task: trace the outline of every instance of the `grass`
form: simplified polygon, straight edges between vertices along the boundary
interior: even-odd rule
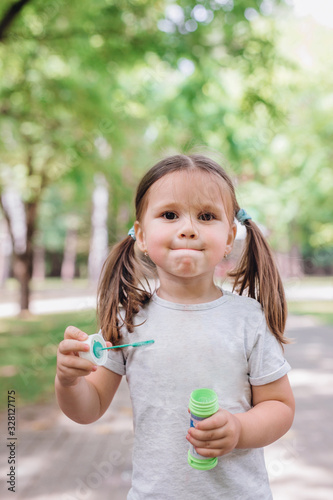
[[[64,335],[64,331],[68,325],[73,324],[89,334],[97,332],[96,315],[95,310],[87,310],[82,312],[34,316],[27,320],[16,318],[0,319],[0,348],[2,353],[0,363],[0,382],[2,389],[0,403],[0,411],[7,406],[7,391],[16,390],[17,405],[21,406],[30,403],[49,402],[54,396],[54,380],[56,369],[56,359],[57,347]]]
[[[43,280],[33,279],[30,284],[32,291],[38,291],[51,290],[64,289],[64,281],[60,278],[47,278]],[[66,283],[66,288],[75,289],[86,289],[90,282],[86,279],[76,278],[67,282]],[[2,288],[5,291],[19,291],[19,284],[17,280],[13,278],[8,278]]]
[[[333,305],[332,301],[294,301],[296,302],[288,301],[288,312],[292,314],[299,315],[310,315],[315,317],[321,322],[329,325],[333,325]]]

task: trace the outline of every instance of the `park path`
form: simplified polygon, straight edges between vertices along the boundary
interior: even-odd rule
[[[72,311],[80,311],[96,307],[96,286],[87,284],[85,289],[74,284],[68,283],[66,289],[61,288],[57,289],[49,289],[37,291],[32,291],[31,295],[30,308],[31,313],[36,314],[43,314]],[[333,280],[328,278],[326,284],[310,285],[304,285],[300,279],[289,280],[285,285],[285,288],[287,300],[296,301],[316,301],[329,300],[333,301]],[[18,291],[6,292],[0,289],[0,318],[11,317],[16,316],[19,312],[19,295]],[[232,290],[230,284],[224,283],[223,288]]]
[[[332,426],[333,404],[333,327],[322,325],[312,318],[291,316],[288,322],[287,332],[289,337],[294,339],[294,343],[286,347],[285,354],[292,367],[289,377],[294,392],[296,403],[296,413],[294,423],[290,431],[281,439],[265,449],[266,464],[270,477],[274,500],[333,500],[333,439]]]
[[[7,435],[6,414],[1,414],[0,485],[0,498],[6,500],[125,500],[131,478],[131,454],[133,438],[130,400],[127,385],[123,381],[113,403],[102,419],[88,426],[82,426],[71,421],[60,412],[56,405],[26,407],[18,410],[16,493],[8,492],[6,482],[8,449],[4,443]],[[333,496],[333,436],[332,429],[333,391],[333,328],[318,324],[313,318],[291,316],[288,322],[287,335],[295,339],[294,344],[286,346],[286,356],[293,368],[290,378],[296,398],[297,410],[293,427],[282,439],[266,448],[266,462],[273,492],[274,500],[331,500]]]

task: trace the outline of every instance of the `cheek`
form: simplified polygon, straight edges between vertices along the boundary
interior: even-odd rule
[[[215,237],[212,237],[211,242],[211,252],[213,257],[214,255],[214,259],[218,262],[223,259],[225,251],[226,245],[226,238],[220,235],[216,235]]]
[[[156,231],[147,235],[147,246],[148,252],[152,260],[154,255],[159,255],[168,245],[167,239],[165,233],[160,231],[161,230],[156,230]]]

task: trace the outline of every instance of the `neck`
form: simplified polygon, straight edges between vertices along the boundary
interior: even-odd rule
[[[160,285],[157,291],[157,295],[161,298],[175,303],[190,304],[205,303],[210,302],[219,298],[222,296],[221,290],[214,284],[213,278],[210,280],[198,278],[193,278],[186,280],[182,279],[178,281],[167,277],[160,277]]]

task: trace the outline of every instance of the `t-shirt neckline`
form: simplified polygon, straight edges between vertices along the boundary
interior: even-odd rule
[[[212,309],[218,307],[222,304],[229,300],[231,293],[220,288],[223,295],[217,299],[206,303],[190,304],[184,304],[172,302],[161,298],[157,295],[156,290],[154,292],[151,300],[157,304],[165,308],[180,310],[203,310]]]

